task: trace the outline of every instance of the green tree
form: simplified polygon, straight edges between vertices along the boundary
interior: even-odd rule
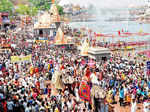
[[[37,8],[33,6],[34,7],[29,7],[29,15],[34,16],[38,13],[38,9]]]
[[[21,5],[18,5],[16,9],[16,13],[23,15],[27,14],[29,9],[27,5],[19,4]]]
[[[35,7],[39,10],[45,10],[43,11],[48,10],[49,10],[51,6],[52,2],[51,4],[51,0],[29,0],[30,4],[30,5]],[[59,14],[62,15],[64,14],[63,9],[63,7],[59,5],[58,4],[60,0],[56,0],[55,2],[57,5],[56,4]]]
[[[64,13],[64,11],[62,10],[64,10],[62,6],[58,5],[56,5],[57,8],[60,15],[63,15]]]
[[[19,7],[16,9],[16,13],[23,15],[25,15],[25,14],[33,16],[37,14],[38,11],[36,7],[33,6],[33,7],[28,6],[28,5],[21,4],[17,6]]]
[[[7,12],[12,13],[12,10],[13,12],[14,7],[13,3],[9,0],[0,0],[0,12]]]
[[[49,10],[51,5],[51,0],[29,0],[30,4],[33,6],[34,6],[39,10]]]

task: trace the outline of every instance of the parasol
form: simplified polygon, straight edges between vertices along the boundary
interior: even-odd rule
[[[64,76],[62,78],[63,83],[66,84],[70,84],[74,83],[75,79],[74,81],[74,78],[68,75]]]
[[[61,78],[62,74],[60,71],[55,71],[54,75],[52,77],[52,84],[54,84],[56,89],[63,89],[64,87],[64,86],[63,82]]]
[[[101,88],[97,85],[94,85],[91,90],[91,96],[96,96],[94,97],[104,99],[106,95],[106,92]]]

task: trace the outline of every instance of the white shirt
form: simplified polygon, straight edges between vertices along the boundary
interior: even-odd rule
[[[25,112],[30,112],[30,110],[27,106],[25,109]]]
[[[98,84],[99,83],[98,80],[97,76],[93,73],[90,75],[91,81],[93,84]]]
[[[131,112],[136,112],[137,106],[136,107],[136,102],[132,103],[134,102],[131,102]]]
[[[71,109],[72,104],[71,106],[71,102],[68,101],[67,104],[68,108]]]
[[[76,87],[74,91],[75,91],[76,100],[79,101],[79,97],[78,90]]]

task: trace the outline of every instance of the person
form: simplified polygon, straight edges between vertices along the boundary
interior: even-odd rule
[[[149,102],[148,104],[148,100],[145,100],[143,104],[143,112],[149,112],[150,110],[149,108],[150,104]]]
[[[25,112],[30,112],[30,106],[28,102],[26,109],[25,107]]]
[[[117,91],[115,87],[113,87],[112,91],[112,95],[113,103],[117,103],[116,102],[115,98],[116,94]]]
[[[7,108],[8,112],[13,112],[13,108],[14,104],[12,100],[9,98],[7,102]]]
[[[119,92],[119,98],[120,106],[123,106],[124,98],[124,90],[123,86],[121,86]]]
[[[118,33],[119,37],[121,34],[121,32],[119,30]]]
[[[78,102],[80,98],[79,97],[79,91],[78,87],[75,87],[74,91],[75,93],[77,103]]]
[[[137,108],[136,100],[134,98],[131,102],[131,112],[136,112]]]
[[[141,89],[139,87],[137,90],[137,97],[138,103],[140,103],[141,91]]]
[[[98,85],[99,81],[98,83],[98,78],[95,73],[92,73],[90,76],[90,77],[92,84],[94,84]]]
[[[127,104],[130,105],[131,103],[131,94],[129,93],[127,93],[126,100]]]

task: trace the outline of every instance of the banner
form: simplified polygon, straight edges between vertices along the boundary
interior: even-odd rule
[[[125,47],[129,50],[130,49],[134,49],[132,48],[134,47],[130,46]]]
[[[34,42],[39,43],[48,43],[50,41],[46,40],[37,40]]]
[[[4,48],[11,48],[11,44],[1,44],[0,46]]]
[[[11,63],[19,62],[20,60],[19,56],[11,56]]]
[[[32,55],[28,55],[26,56],[11,56],[11,63],[20,62],[28,61],[31,62]]]
[[[21,58],[23,62],[24,61],[30,61],[31,62],[32,55],[29,55],[25,56]]]

